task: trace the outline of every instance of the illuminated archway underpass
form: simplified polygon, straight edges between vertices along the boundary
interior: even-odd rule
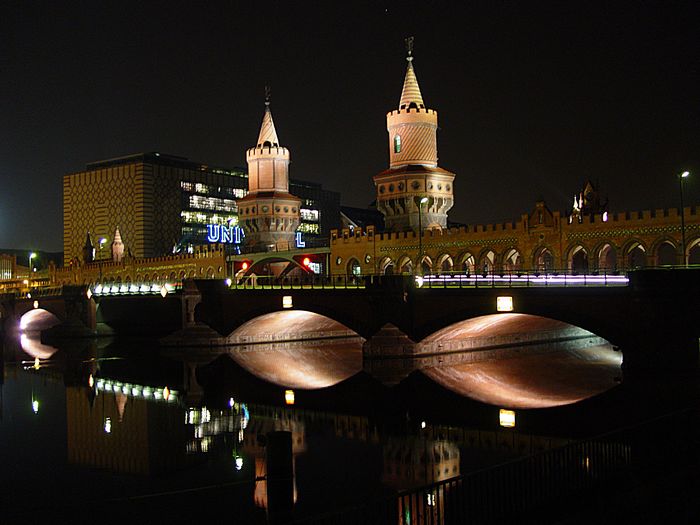
[[[50,312],[42,308],[37,308],[28,311],[20,318],[19,327],[20,331],[25,332],[38,332],[53,327],[61,322],[57,316]]]
[[[426,375],[443,386],[461,395],[489,404],[515,408],[542,408],[573,403],[600,393],[616,385],[620,374],[621,356],[608,342],[587,331],[560,321],[531,315],[510,313],[484,316],[457,323],[439,331],[417,344],[416,356],[437,356],[422,370]]]
[[[389,367],[400,357],[412,359],[412,367],[419,368],[434,381],[459,394],[485,403],[514,408],[541,408],[573,403],[604,391],[616,385],[620,374],[621,355],[606,341],[590,332],[560,321],[526,314],[500,313],[461,321],[438,331],[415,344],[411,352],[405,352],[406,337],[401,339],[401,357],[394,353],[392,360],[381,359]],[[262,315],[243,324],[228,337],[233,344],[227,352],[240,366],[256,376],[274,384],[299,389],[315,389],[333,386],[362,370],[364,339],[341,323],[322,315],[303,310],[287,310]],[[383,346],[388,340],[380,337]],[[366,342],[371,346],[376,339]]]
[[[285,310],[264,315],[244,323],[229,336],[229,341],[236,345],[229,348],[228,353],[234,361],[253,375],[275,384],[296,389],[316,389],[332,386],[362,371],[362,347],[364,339],[342,324],[323,315],[301,310]]]

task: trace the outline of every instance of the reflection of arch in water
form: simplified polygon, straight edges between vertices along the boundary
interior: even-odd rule
[[[58,349],[52,346],[46,345],[42,343],[39,334],[35,333],[30,334],[26,333],[22,333],[20,336],[20,345],[23,352],[34,358],[45,359],[49,359]]]
[[[42,308],[37,308],[28,311],[21,317],[19,325],[20,330],[25,331],[41,331],[52,327],[60,323],[60,319],[54,314]]]
[[[462,395],[490,404],[520,408],[539,408],[573,403],[602,392],[616,385],[620,370],[621,357],[607,342],[584,330],[563,322],[543,317],[524,314],[498,314],[479,317],[456,323],[436,332],[419,343],[419,352],[446,352],[443,364],[426,368],[424,373],[445,387]],[[498,343],[499,349],[493,349],[494,341]],[[456,349],[462,349],[461,354],[455,354]],[[469,357],[458,360],[457,355]]]
[[[353,338],[331,339],[277,343],[263,343],[252,345],[238,345],[229,347],[228,353],[235,362],[252,374],[271,383],[296,389],[314,389],[330,387],[358,373],[362,368],[362,347],[364,340],[358,336]]]

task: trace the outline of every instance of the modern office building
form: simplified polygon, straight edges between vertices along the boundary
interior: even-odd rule
[[[188,250],[192,246],[216,242],[229,242],[233,245],[241,240],[233,233],[239,221],[236,201],[248,194],[248,177],[244,169],[216,167],[175,156],[153,152],[132,155],[90,163],[85,170],[64,176],[63,202],[64,206],[64,264],[82,256],[88,233],[95,251],[95,260],[112,259],[111,246],[118,229],[126,252],[136,257],[155,257]],[[289,191],[301,198],[299,231],[303,233],[308,246],[328,238],[329,231],[339,225],[340,195],[315,183],[290,180]]]

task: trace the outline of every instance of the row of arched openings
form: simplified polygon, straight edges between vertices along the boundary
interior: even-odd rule
[[[539,248],[534,252],[531,267],[533,271],[547,272],[565,269],[577,273],[585,273],[591,271],[615,271],[619,269],[632,269],[653,266],[678,265],[683,263],[680,248],[671,239],[663,239],[650,249],[639,241],[632,241],[620,248],[610,243],[606,243],[591,251],[581,245],[575,245],[568,250],[566,256],[566,268],[557,268],[553,250],[544,246]],[[467,252],[454,259],[450,254],[443,254],[434,260],[429,256],[423,256],[421,263],[423,273],[464,273],[468,274],[500,272],[511,273],[524,270],[523,257],[517,248],[509,248],[500,258],[494,250],[487,249],[477,256]],[[385,275],[414,273],[414,260],[405,255],[396,259],[386,256],[378,262],[378,272]],[[700,237],[689,243],[686,249],[689,264],[700,264]],[[352,258],[347,263],[346,272],[348,276],[361,276],[361,265],[357,259]]]

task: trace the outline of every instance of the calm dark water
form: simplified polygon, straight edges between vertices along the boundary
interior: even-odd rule
[[[566,443],[578,433],[574,425],[558,423],[578,420],[576,402],[617,385],[620,359],[608,346],[587,344],[541,349],[523,358],[515,353],[500,363],[449,362],[407,375],[398,385],[382,383],[381,378],[396,377],[396,363],[387,363],[389,370],[363,371],[361,341],[354,339],[230,347],[213,350],[165,350],[154,341],[82,340],[49,347],[30,336],[3,341],[0,395],[0,490],[6,522],[45,522],[52,519],[109,522],[136,518],[137,522],[209,520],[233,523],[278,522],[353,505],[401,490],[445,479]],[[516,408],[516,429],[499,426],[499,409]],[[287,404],[288,390],[294,391],[294,405]]]

